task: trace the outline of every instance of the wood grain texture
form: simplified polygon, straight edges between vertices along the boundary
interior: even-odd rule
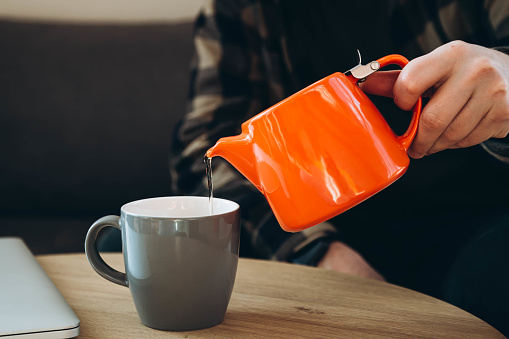
[[[456,307],[425,295],[389,284],[316,268],[265,261],[246,259],[240,259],[234,291],[224,321],[219,325],[209,329],[187,332],[167,332],[151,329],[142,325],[138,317],[128,289],[105,280],[94,272],[83,254],[37,256],[38,260],[76,313],[81,322],[81,338],[281,338],[331,338],[335,337],[350,338],[375,338],[380,337],[405,338],[505,338],[500,333],[483,321]],[[123,260],[121,254],[106,254],[102,257],[115,268],[123,270]]]

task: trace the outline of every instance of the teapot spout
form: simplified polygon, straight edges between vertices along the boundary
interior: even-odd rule
[[[217,143],[206,152],[206,156],[210,158],[217,156],[222,157],[230,163],[256,187],[260,189],[259,177],[256,169],[251,136],[244,132],[236,136],[225,137],[218,140]]]

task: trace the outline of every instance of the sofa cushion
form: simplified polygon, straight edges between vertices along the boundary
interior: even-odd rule
[[[83,25],[15,22],[1,21],[0,26],[0,134],[0,215],[21,216],[84,216],[117,213],[122,204],[132,200],[169,194],[170,184],[167,162],[167,154],[174,124],[184,112],[188,81],[188,67],[192,52],[192,23],[147,25]]]

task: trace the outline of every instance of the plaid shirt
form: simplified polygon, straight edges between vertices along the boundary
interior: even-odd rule
[[[175,194],[207,195],[204,154],[219,138],[239,134],[241,123],[307,85],[339,69],[344,71],[356,64],[356,48],[360,49],[366,62],[387,54],[399,53],[411,59],[428,52],[452,40],[461,40],[489,47],[509,46],[509,0],[477,1],[429,0],[314,1],[218,0],[206,2],[196,21],[194,34],[195,54],[192,64],[191,82],[187,112],[178,128],[170,159],[173,189]],[[298,233],[287,233],[281,230],[262,194],[229,164],[221,158],[213,158],[214,196],[227,198],[239,202],[243,211],[243,246],[251,245],[259,257],[288,261],[292,255],[316,240],[339,238],[337,229],[327,222]],[[486,151],[501,160],[509,163],[509,148],[503,139],[482,143]],[[324,45],[333,45],[337,47],[329,53]],[[329,43],[319,40],[324,36]]]

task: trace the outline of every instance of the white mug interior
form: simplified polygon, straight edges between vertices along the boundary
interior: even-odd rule
[[[135,216],[161,218],[194,218],[207,217],[211,216],[211,211],[208,197],[194,196],[172,196],[170,197],[161,197],[145,199],[131,202],[124,205],[120,208],[124,213]],[[239,209],[239,205],[233,201],[217,198],[213,198],[212,215],[219,215],[229,213]]]

